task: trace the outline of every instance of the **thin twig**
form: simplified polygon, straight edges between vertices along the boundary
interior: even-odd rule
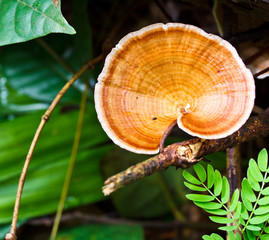
[[[176,220],[180,221],[184,221],[185,219],[185,218],[182,214],[178,209],[177,206],[167,185],[163,175],[161,172],[158,172],[157,176],[158,178],[158,182],[161,189],[163,193],[167,203],[173,214]]]
[[[148,176],[160,170],[173,166],[184,168],[189,167],[197,163],[206,155],[211,153],[225,150],[239,143],[255,138],[268,135],[269,133],[269,108],[258,116],[253,117],[248,120],[244,126],[234,133],[226,138],[210,140],[206,140],[198,138],[194,138],[183,142],[173,144],[166,147],[160,154],[145,161],[137,164],[118,174],[113,176],[106,180],[103,189],[104,194],[107,195],[124,186],[132,183],[146,176]]]
[[[54,49],[41,38],[37,38],[36,40],[41,47],[43,47],[46,52],[50,54],[49,55],[53,57],[57,62],[61,64],[61,66],[65,68],[65,69],[71,73],[76,73],[75,69],[64,60],[58,53],[54,51]]]
[[[77,212],[66,213],[62,216],[61,223],[79,222],[84,224],[91,223],[114,224],[129,225],[141,225],[145,227],[151,228],[164,229],[179,228],[188,227],[192,229],[210,230],[213,231],[217,229],[217,224],[208,222],[206,223],[201,222],[181,221],[176,220],[172,221],[146,220],[140,220],[136,219],[134,220],[122,218],[117,218],[104,215],[100,215],[85,213],[79,211],[75,211]],[[33,227],[42,226],[48,226],[52,225],[53,221],[53,217],[41,217],[43,218],[33,219],[30,220],[26,223]]]
[[[68,167],[64,184],[62,191],[61,196],[56,214],[55,219],[51,233],[50,240],[55,240],[56,238],[60,222],[64,206],[69,188],[70,183],[77,155],[79,145],[83,126],[83,124],[85,113],[87,99],[88,87],[86,83],[85,86],[86,84],[84,91],[83,90],[81,101],[79,114],[77,128],[74,140],[70,161]]]
[[[10,232],[6,235],[5,239],[8,240],[16,240],[16,230],[17,222],[19,211],[21,197],[25,180],[27,172],[35,147],[45,123],[48,121],[50,116],[57,105],[61,99],[70,87],[88,68],[92,68],[94,65],[102,60],[102,54],[94,59],[85,63],[78,72],[73,75],[73,76],[64,86],[59,92],[43,116],[42,115],[41,121],[38,127],[34,137],[27,155],[21,175],[19,181],[17,192],[14,209],[13,215]]]
[[[269,71],[269,67],[266,68],[259,72],[254,74],[253,77],[256,78],[261,75]]]

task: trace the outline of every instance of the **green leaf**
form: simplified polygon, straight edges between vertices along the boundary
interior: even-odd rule
[[[238,233],[236,233],[236,240],[241,240],[241,235]]]
[[[268,177],[263,181],[266,183],[268,183],[269,181],[269,177]]]
[[[60,8],[60,3],[58,7],[55,7],[53,1],[49,0],[35,1],[19,0],[10,0],[8,1],[0,1],[0,27],[1,31],[0,38],[0,45],[4,45],[14,43],[26,41],[35,38],[43,36],[53,32],[71,34],[75,34],[75,30],[69,25],[62,15]]]
[[[201,183],[198,179],[188,172],[189,171],[184,170],[183,173],[183,177],[188,181],[193,184],[200,185]]]
[[[215,209],[219,209],[223,206],[221,204],[214,202],[198,202],[194,201],[194,202],[197,206],[202,208],[205,209],[213,210]]]
[[[252,225],[248,225],[247,224],[246,229],[253,231],[259,231],[262,229],[260,227]]]
[[[215,196],[216,196],[220,195],[222,188],[222,178],[220,172],[217,170],[215,170],[215,177],[214,188],[214,192]]]
[[[268,165],[268,155],[266,150],[265,148],[261,150],[258,156],[258,161],[257,159],[259,169],[263,172],[266,172]]]
[[[206,202],[213,201],[215,199],[214,196],[207,195],[197,194],[187,194],[186,197],[187,198],[190,200],[195,201],[202,202]]]
[[[255,215],[262,215],[268,213],[269,213],[269,202],[268,205],[263,205],[258,207],[260,208],[255,209],[254,212]]]
[[[228,202],[230,194],[230,190],[229,183],[226,177],[224,176],[222,179],[222,186],[221,199],[222,203],[226,204]]]
[[[213,186],[215,177],[215,173],[213,168],[212,165],[208,164],[207,167],[207,185],[209,189]]]
[[[194,185],[187,182],[184,182],[184,185],[191,190],[196,191],[206,191],[206,189],[205,188]]]
[[[208,210],[210,209],[203,209],[207,212],[215,215],[227,215],[228,213],[226,210],[222,209]]]
[[[248,211],[252,211],[253,209],[252,203],[247,199],[244,192],[242,190],[241,195],[242,201],[245,207]]]
[[[249,240],[255,240],[256,238],[253,232],[253,231],[247,229],[246,232]]]
[[[217,228],[220,230],[227,231],[233,231],[237,229],[237,226],[225,226]]]
[[[215,216],[209,216],[210,220],[216,223],[223,224],[228,224],[233,222],[233,219],[225,217]]]
[[[205,182],[206,180],[206,172],[204,168],[201,164],[197,163],[199,164],[197,164],[193,166],[194,170],[196,173],[201,182]]]
[[[57,240],[79,240],[83,239],[106,240],[125,240],[127,235],[129,240],[142,240],[144,239],[143,232],[143,227],[139,225],[119,225],[115,224],[111,225],[107,224],[102,225],[100,224],[94,224],[90,225],[85,225],[73,227],[68,227],[60,231],[57,235]]]
[[[231,240],[236,240],[235,235],[233,231],[228,231],[228,239]]]
[[[268,221],[269,217],[269,216],[268,212],[267,214],[258,216],[256,216],[250,219],[249,222],[254,225],[260,224],[261,223],[265,223],[263,222]]]
[[[269,186],[267,187],[266,188],[262,190],[262,194],[265,195],[269,195]]]
[[[244,226],[246,225],[246,223],[242,217],[239,217],[239,223]]]
[[[204,235],[201,237],[205,240],[214,240],[214,238],[210,237],[212,236],[206,235]]]
[[[250,240],[248,236],[246,230],[243,234],[243,239],[246,240]]]
[[[260,236],[260,239],[263,240],[269,240],[269,234],[264,234]]]
[[[74,132],[76,128],[78,115],[78,110],[61,113],[59,108],[56,108],[50,120],[44,128],[35,150],[32,161],[29,167],[22,197],[19,218],[25,219],[47,214],[54,212],[57,208],[65,177],[66,171],[70,158],[72,145],[74,138]],[[106,152],[110,149],[112,144],[103,144],[109,140],[97,119],[95,110],[93,105],[89,105],[86,110],[85,119],[85,123],[83,129],[77,158],[65,207],[68,208],[104,200],[102,191],[103,179],[100,169],[101,160]],[[0,223],[4,224],[11,221],[18,181],[26,154],[36,129],[44,112],[41,111],[16,118],[10,121],[0,123],[0,167]]]
[[[262,182],[263,181],[263,177],[259,168],[255,160],[254,159],[250,159],[249,163],[249,167],[252,175],[258,182]]]
[[[240,190],[236,189],[233,194],[231,200],[230,204],[229,211],[232,212],[234,211],[237,205],[239,198],[239,191]]]
[[[260,191],[261,187],[260,189],[260,184],[258,182],[253,176],[251,172],[250,168],[248,168],[247,173],[247,178],[249,182],[249,183],[254,190],[256,191]]]
[[[33,42],[29,42],[13,45],[3,47],[0,57],[4,78],[6,78],[9,86],[20,93],[35,100],[47,103],[52,101],[70,77],[70,73],[68,72],[57,62],[35,41]],[[66,103],[79,104],[81,93],[80,87],[84,87],[77,81],[67,92],[61,101],[61,103]],[[48,42],[53,49],[60,55],[64,54],[64,51],[67,51],[63,46],[70,42],[59,39],[59,36],[51,36],[52,43]],[[65,61],[69,59],[64,57]],[[59,47],[59,44],[64,45]]]
[[[211,237],[213,237],[213,239],[218,240],[224,240],[221,236],[215,233],[213,233],[212,232]]]
[[[234,218],[237,219],[240,217],[241,211],[241,202],[238,202],[236,208],[234,212]]]
[[[265,205],[269,204],[269,196],[266,196],[258,200],[258,204],[261,205]]]
[[[241,204],[241,215],[243,219],[248,220],[249,219],[249,215],[248,212],[243,204]]]
[[[245,177],[242,182],[242,191],[247,199],[251,202],[255,202],[257,200],[256,196],[253,191],[247,179]]]

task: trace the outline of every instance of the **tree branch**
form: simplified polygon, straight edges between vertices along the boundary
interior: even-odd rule
[[[180,143],[175,143],[166,147],[160,154],[135,165],[120,173],[111,177],[105,181],[103,189],[104,194],[107,195],[124,186],[132,183],[144,177],[152,174],[159,170],[174,166],[182,168],[186,168],[191,166],[202,160],[204,156],[214,152],[222,151],[239,143],[255,138],[268,135],[269,133],[269,108],[257,116],[251,117],[244,126],[234,133],[226,138],[210,140],[206,140],[198,138],[194,138]]]

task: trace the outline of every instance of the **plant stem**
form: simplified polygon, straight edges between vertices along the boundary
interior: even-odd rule
[[[61,64],[61,66],[65,68],[65,69],[71,73],[76,73],[75,69],[73,69],[73,67],[68,64],[56,51],[55,53],[55,50],[41,38],[37,38],[36,40],[40,46],[44,48],[46,52],[54,58],[57,62]]]
[[[260,199],[262,192],[262,191],[265,186],[265,181],[267,177],[267,172],[266,170],[263,181],[262,182],[261,190],[260,190],[258,195],[257,198],[256,202],[255,203],[252,211],[248,219],[248,220],[245,225],[242,231],[242,235],[246,229],[247,225],[248,227],[249,222],[252,217],[254,213],[255,208],[256,209],[258,202],[259,198]]]
[[[82,131],[85,113],[87,98],[88,87],[86,84],[86,86],[82,94],[82,95],[79,114],[77,128],[74,140],[70,161],[68,167],[64,184],[62,191],[61,196],[58,207],[50,238],[51,240],[55,240],[58,230],[63,210],[68,191],[76,159]]]
[[[45,124],[49,119],[50,116],[57,105],[61,99],[74,82],[89,68],[92,68],[94,65],[102,60],[102,54],[94,59],[85,63],[78,72],[74,74],[72,78],[66,83],[56,96],[55,98],[45,113],[42,117],[41,121],[37,129],[26,158],[22,172],[19,181],[17,192],[14,209],[13,215],[10,232],[6,235],[5,239],[8,240],[16,240],[16,230],[17,222],[19,211],[21,197],[25,180],[27,172],[35,147],[43,128]]]
[[[229,215],[232,219],[235,225],[236,227],[237,225],[237,228],[241,231],[240,225],[238,223],[231,212],[230,211],[225,204],[223,204],[221,200],[207,187],[203,182],[202,185],[217,201],[222,205],[222,207],[226,210],[227,214],[227,217],[229,217]]]

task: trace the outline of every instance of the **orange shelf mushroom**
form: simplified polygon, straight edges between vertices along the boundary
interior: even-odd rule
[[[191,135],[206,139],[224,138],[239,129],[246,121],[251,113],[254,104],[255,94],[255,87],[252,74],[245,66],[235,50],[229,43],[217,36],[209,34],[194,26],[174,23],[154,24],[127,35],[121,40],[106,58],[103,70],[99,76],[95,89],[95,102],[98,118],[107,135],[119,146],[133,152],[147,154],[158,154],[160,141],[169,126],[177,121],[178,127]]]

